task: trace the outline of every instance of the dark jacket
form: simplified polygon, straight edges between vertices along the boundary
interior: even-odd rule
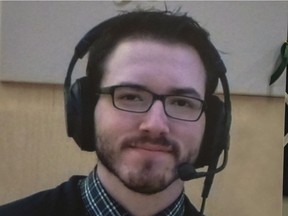
[[[26,198],[18,200],[14,202],[1,206],[0,207],[0,215],[3,216],[85,216],[86,212],[84,204],[81,197],[81,193],[78,184],[79,180],[85,178],[85,176],[73,176],[68,181],[63,183],[56,188],[37,193]],[[196,209],[190,202],[186,196],[185,199],[185,216],[200,216],[199,212]]]

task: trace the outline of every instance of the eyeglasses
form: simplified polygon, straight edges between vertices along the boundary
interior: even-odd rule
[[[99,90],[98,94],[109,94],[112,96],[113,106],[118,109],[124,111],[136,113],[143,113],[148,112],[156,100],[160,100],[162,102],[164,109],[166,115],[172,118],[185,121],[197,121],[201,116],[206,106],[204,101],[198,98],[188,96],[176,95],[159,95],[152,92],[142,87],[136,86],[117,85],[117,86],[104,87]]]

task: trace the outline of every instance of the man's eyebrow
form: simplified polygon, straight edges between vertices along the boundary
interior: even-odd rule
[[[136,84],[138,83],[128,82],[120,82],[119,85],[127,86],[132,87],[140,88],[147,89],[144,85]]]
[[[182,95],[192,96],[194,97],[201,98],[201,95],[200,94],[195,88],[191,87],[187,87],[183,88],[176,88],[170,89],[169,94]]]

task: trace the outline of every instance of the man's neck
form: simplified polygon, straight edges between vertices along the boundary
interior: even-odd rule
[[[128,188],[113,174],[109,171],[100,163],[97,166],[97,173],[102,184],[110,195],[133,215],[140,216],[144,216],[153,215],[160,211],[164,209],[175,201],[183,191],[183,183],[180,179],[175,181],[169,186],[164,190],[158,193],[153,194],[149,195],[144,194],[133,191]]]

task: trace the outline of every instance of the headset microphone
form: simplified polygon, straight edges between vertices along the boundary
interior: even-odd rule
[[[193,179],[200,178],[206,176],[206,173],[204,172],[197,172],[193,165],[189,163],[182,163],[178,168],[178,174],[181,180],[186,181]]]
[[[204,186],[203,185],[202,196],[202,201],[200,213],[201,216],[204,216],[204,212],[206,201],[208,197],[213,181],[215,174],[223,170],[226,166],[228,159],[228,148],[223,150],[223,156],[222,163],[221,165],[217,167],[219,157],[214,158],[214,161],[208,165],[208,168],[206,172],[198,172],[195,168],[191,163],[183,163],[179,165],[177,170],[179,178],[184,181],[186,181],[203,177],[205,177]],[[229,136],[225,138],[228,138],[227,142],[229,142],[228,139],[229,141]]]
[[[178,175],[179,176],[181,180],[186,181],[203,177],[214,175],[224,169],[227,163],[228,159],[228,151],[229,150],[225,149],[223,154],[223,158],[222,163],[220,166],[216,167],[218,162],[218,158],[215,158],[215,161],[209,165],[207,171],[203,172],[198,172],[195,168],[193,164],[189,163],[183,163],[179,165],[177,169]]]

